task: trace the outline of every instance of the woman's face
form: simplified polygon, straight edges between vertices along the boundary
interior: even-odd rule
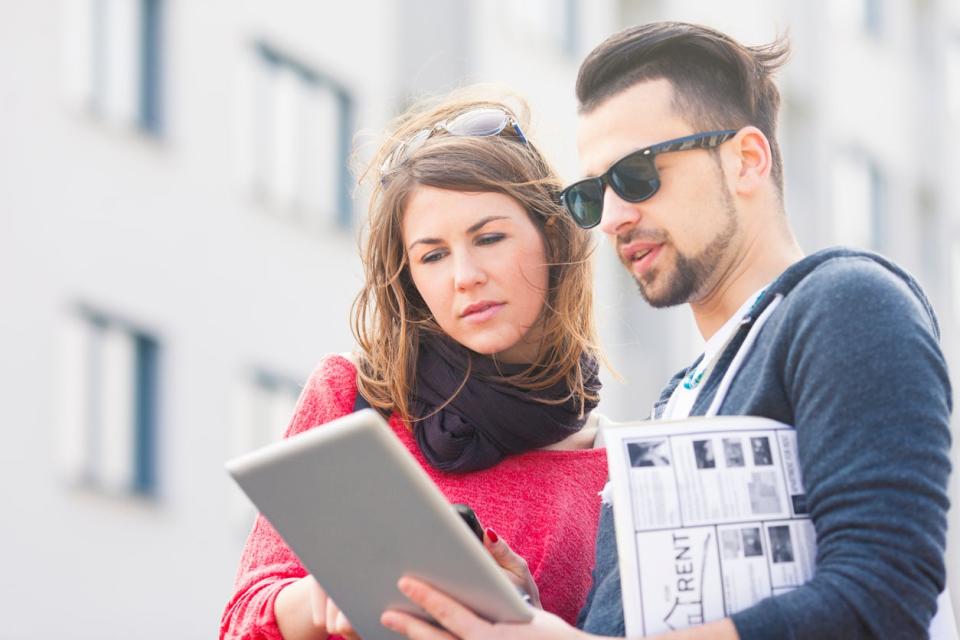
[[[402,220],[402,235],[413,282],[441,329],[460,344],[478,353],[497,356],[506,363],[529,363],[535,361],[539,348],[541,329],[537,322],[544,305],[548,282],[548,269],[543,238],[521,205],[511,197],[498,193],[467,193],[422,186],[410,195]]]

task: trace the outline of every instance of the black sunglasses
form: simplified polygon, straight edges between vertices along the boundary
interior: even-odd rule
[[[666,141],[632,152],[612,164],[608,170],[600,176],[583,179],[568,186],[560,193],[560,200],[579,227],[587,229],[597,226],[601,221],[605,188],[608,184],[619,197],[626,201],[635,203],[649,199],[659,190],[660,182],[653,156],[664,153],[694,149],[706,149],[715,147],[732,138],[738,130],[721,130],[700,133]]]

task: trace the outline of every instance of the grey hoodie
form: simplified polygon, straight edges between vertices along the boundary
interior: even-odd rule
[[[770,598],[731,616],[742,640],[794,638],[798,639],[923,638],[935,611],[936,600],[945,583],[944,554],[948,500],[951,394],[946,364],[939,347],[939,330],[932,308],[918,284],[903,269],[873,253],[829,248],[797,262],[777,278],[752,310],[723,354],[694,404],[691,415],[704,415],[719,383],[751,325],[778,293],[784,298],[759,333],[720,407],[719,414],[762,416],[795,426],[809,511],[817,533],[816,575],[808,584],[780,596]],[[601,511],[592,588],[577,624],[587,631],[603,635],[625,635],[611,507]],[[673,376],[653,409],[658,418],[671,394],[689,368]]]

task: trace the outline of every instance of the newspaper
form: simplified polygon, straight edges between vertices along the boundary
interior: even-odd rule
[[[629,637],[655,634],[722,619],[765,598],[790,591],[814,577],[817,536],[808,514],[797,451],[795,430],[789,426],[766,418],[725,416],[660,422],[622,423],[604,422],[602,428],[609,461],[626,633]],[[942,597],[938,619],[949,613],[949,599]],[[953,632],[933,637],[957,638],[955,624],[942,625]],[[930,631],[939,628],[936,620]]]

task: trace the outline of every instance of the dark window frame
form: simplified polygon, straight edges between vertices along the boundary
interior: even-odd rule
[[[353,98],[345,85],[329,75],[323,73],[263,40],[259,40],[254,43],[254,48],[260,60],[269,66],[288,69],[294,72],[298,78],[313,90],[324,90],[331,93],[337,106],[337,119],[336,164],[337,168],[336,225],[344,230],[352,228],[354,217],[352,196],[353,178],[350,171],[349,162],[355,123],[355,106]]]
[[[110,331],[120,331],[132,338],[134,349],[133,420],[129,427],[133,436],[131,455],[132,473],[126,491],[132,495],[147,498],[156,498],[159,492],[158,455],[160,396],[160,342],[152,333],[117,317],[85,305],[78,305],[74,310],[75,315],[100,340]],[[102,345],[92,341],[85,356],[89,387],[86,392],[92,400],[89,405],[89,413],[82,417],[84,435],[93,442],[91,457],[86,461],[80,482],[93,488],[98,488],[97,471],[102,462],[99,440],[102,436],[102,407],[97,399],[105,374],[102,358]]]

